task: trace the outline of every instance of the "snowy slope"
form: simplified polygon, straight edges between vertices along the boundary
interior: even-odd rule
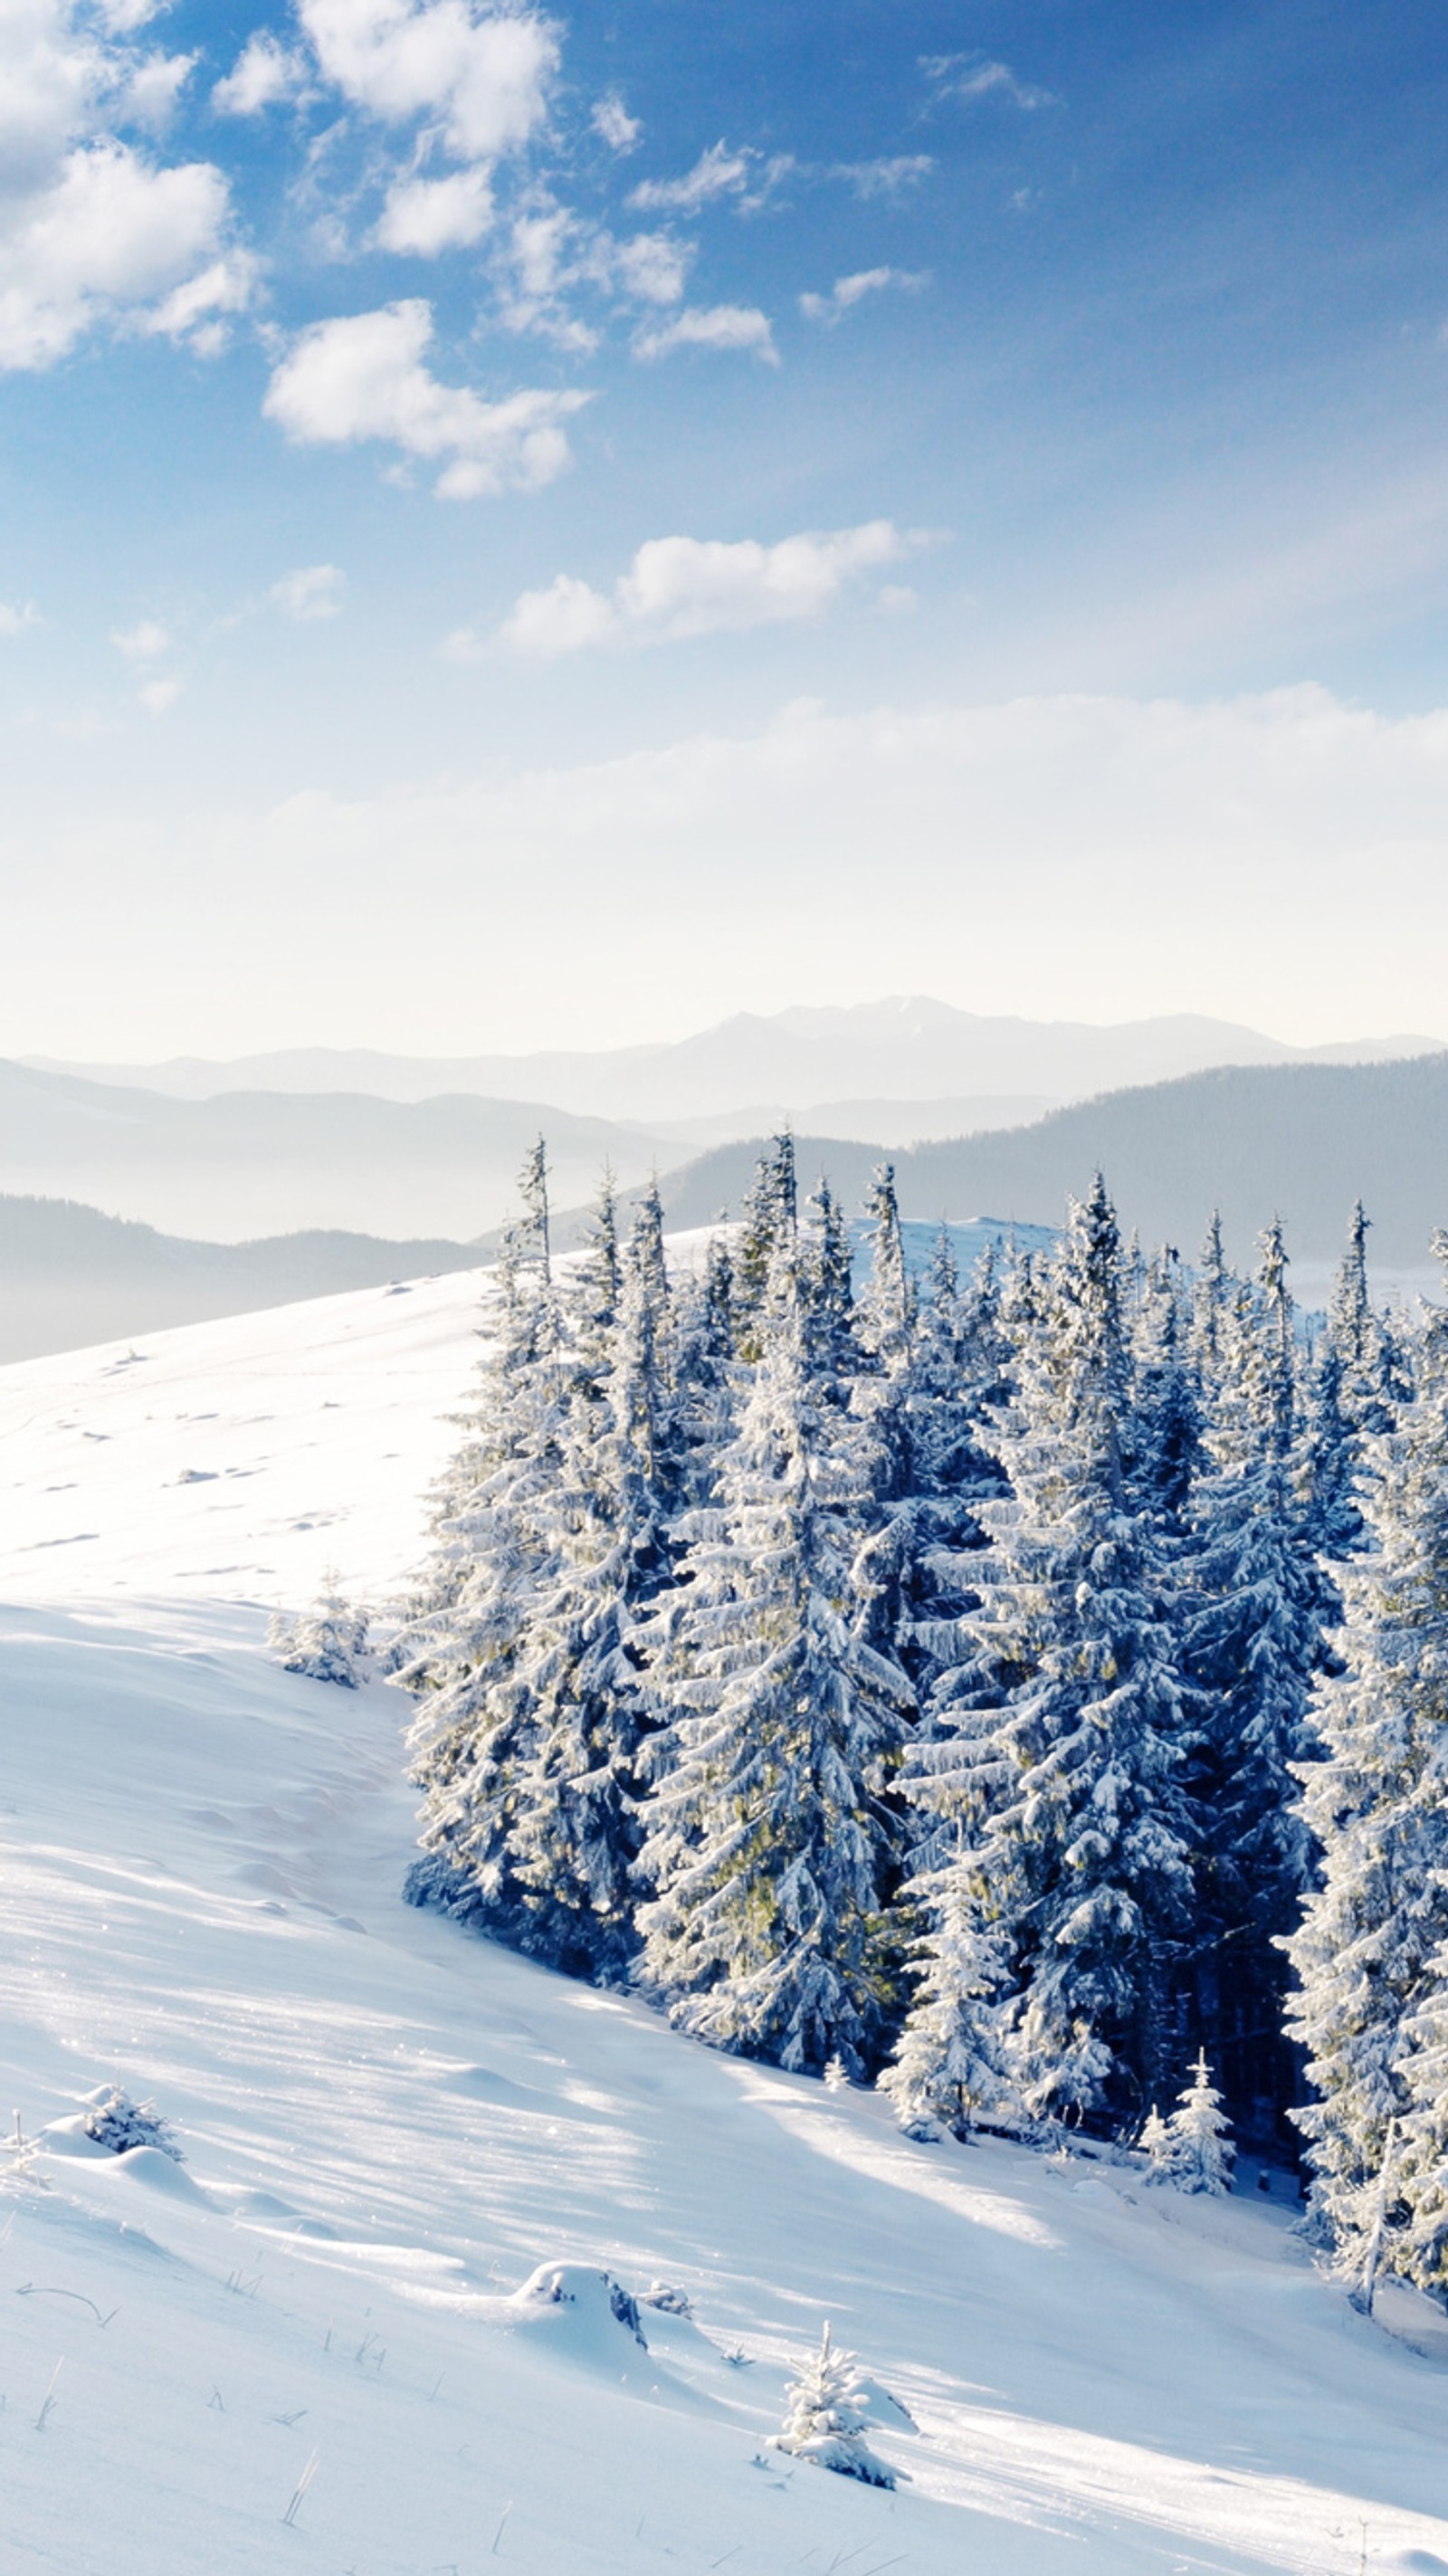
[[[571,1985],[399,1905],[412,1821],[397,1754],[404,1707],[385,1684],[355,1695],[282,1674],[264,1653],[265,1603],[304,1601],[328,1560],[348,1584],[393,1590],[421,1544],[424,1496],[474,1359],[476,1280],[321,1303],[0,1372],[0,1713],[0,2101],[47,2138],[31,2175],[0,2159],[0,2570],[168,2576],[295,2568],[301,2576],[471,2576],[486,2565],[576,2576],[840,2569],[840,2576],[1138,2576],[1138,2571],[1291,2571],[1318,2576],[1448,2569],[1448,2370],[1356,2320],[1291,2241],[1286,2204],[1187,2204],[1113,2168],[1057,2165],[1004,2146],[921,2148],[898,2139],[878,2102],[701,2052],[634,2004]],[[828,2318],[917,2422],[882,2412],[872,2440],[909,2480],[890,2496],[767,2453],[789,2370]],[[92,2087],[117,2077],[174,2119],[188,2162],[81,2151],[69,2120]],[[562,2261],[687,2290],[696,2323],[643,2310],[644,2350],[582,2278],[572,2305],[516,2296],[537,2265]]]

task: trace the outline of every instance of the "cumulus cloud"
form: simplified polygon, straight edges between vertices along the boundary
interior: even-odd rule
[[[101,319],[134,320],[226,252],[230,230],[229,188],[221,171],[206,161],[164,166],[124,137],[121,127],[162,123],[191,67],[191,57],[136,52],[117,37],[142,22],[145,10],[113,10],[99,22],[67,0],[17,0],[0,14],[0,369],[41,369],[63,355]]]
[[[995,95],[1028,112],[1060,104],[1058,97],[1051,91],[1020,80],[1007,64],[969,53],[940,56],[922,56],[919,64],[939,98],[954,98],[969,103]]]
[[[593,129],[610,148],[621,154],[627,154],[636,148],[642,134],[642,122],[629,114],[619,93],[615,88],[596,101],[590,121]]]
[[[748,189],[753,155],[746,150],[732,152],[722,139],[706,150],[690,172],[678,179],[641,182],[631,193],[629,203],[640,210],[673,210],[690,214],[722,196],[741,196]]]
[[[261,29],[252,35],[231,72],[214,85],[211,95],[212,106],[221,114],[248,116],[304,94],[309,78],[306,60],[298,51],[284,47],[271,32]]]
[[[590,398],[580,391],[525,390],[491,403],[470,387],[445,385],[424,362],[433,338],[431,306],[423,299],[408,299],[366,314],[320,322],[302,333],[272,374],[263,409],[297,444],[345,444],[377,439],[442,468],[435,488],[442,498],[466,498],[539,488],[555,479],[571,461],[563,421]]]
[[[173,678],[159,678],[145,684],[138,693],[141,705],[153,716],[161,716],[169,711],[181,694],[181,683]]]
[[[339,613],[346,582],[346,574],[335,565],[327,563],[293,569],[272,586],[269,596],[273,604],[295,622],[312,622],[328,619]]]
[[[922,182],[934,169],[934,158],[926,153],[883,157],[857,162],[831,165],[827,175],[849,187],[856,196],[866,201],[897,196]]]
[[[635,354],[646,360],[655,360],[681,347],[697,347],[718,351],[746,351],[771,364],[779,364],[770,321],[760,309],[731,305],[721,305],[707,308],[685,307],[669,323],[637,333],[633,343]]]
[[[768,547],[755,541],[725,542],[672,537],[645,542],[608,597],[575,577],[560,574],[548,588],[521,595],[503,629],[505,639],[519,654],[552,659],[597,644],[627,639],[660,640],[816,618],[834,604],[848,583],[901,557],[913,545],[887,520],[835,532],[799,534]]]
[[[923,273],[904,272],[889,266],[879,266],[838,278],[828,296],[812,292],[801,294],[798,305],[806,317],[832,327],[849,310],[867,296],[891,288],[917,291],[926,282]]]
[[[0,601],[0,638],[14,639],[39,622],[38,612],[31,602],[19,607]]]
[[[170,649],[171,639],[169,632],[155,620],[143,620],[133,628],[113,633],[111,641],[126,659],[137,664],[144,664],[158,659]]]
[[[393,183],[373,236],[378,247],[402,253],[434,257],[449,248],[470,246],[481,238],[493,221],[492,191],[486,166],[477,165],[437,178],[413,178]]]
[[[525,10],[490,8],[465,0],[300,0],[299,16],[324,76],[350,100],[385,122],[406,122],[422,116],[438,121],[446,147],[459,159],[486,161],[524,145],[541,124],[559,59],[558,39],[550,22]]]

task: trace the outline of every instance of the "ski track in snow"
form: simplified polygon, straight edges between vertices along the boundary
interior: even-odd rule
[[[472,2576],[486,2564],[561,2576],[737,2575],[946,2576],[1196,2576],[1425,2576],[1448,2567],[1448,2371],[1356,2318],[1288,2234],[1286,2206],[1186,2202],[1114,2167],[1055,2163],[1003,2145],[913,2146],[874,2099],[706,2053],[632,2001],[574,1986],[399,1903],[413,1820],[398,1747],[407,1705],[382,1682],[353,1694],[282,1673],[264,1651],[267,1609],[304,1607],[326,1567],[375,1600],[395,1597],[424,1544],[425,1504],[476,1363],[477,1276],[344,1297],[0,1370],[0,1957],[0,2100],[35,2134],[116,2078],[175,2123],[188,2160],[84,2151],[60,2128],[28,2179],[0,2159],[0,2575],[222,2576],[287,2567],[309,2576]],[[788,2376],[825,2318],[917,2420],[871,2437],[909,2478],[890,2496],[767,2453]],[[606,2266],[637,2292],[657,2277],[689,2291],[697,2323],[644,2311],[647,2352],[604,2313],[520,2306],[510,2295],[547,2258]]]

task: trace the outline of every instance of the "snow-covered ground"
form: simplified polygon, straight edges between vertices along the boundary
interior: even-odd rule
[[[329,1563],[347,1586],[393,1594],[422,1543],[424,1498],[473,1367],[478,1281],[456,1278],[338,1299],[0,1371],[0,2101],[49,2140],[30,2173],[0,2157],[0,2570],[167,2576],[294,2568],[303,2576],[477,2576],[493,2563],[546,2576],[806,2570],[808,2576],[1137,2576],[1137,2571],[1296,2571],[1305,2576],[1448,2570],[1448,2367],[1356,2319],[1291,2238],[1286,2200],[1189,2203],[1112,2166],[1058,2165],[1003,2145],[919,2147],[899,2139],[879,2101],[704,2053],[636,2005],[567,1983],[400,1905],[412,1812],[398,1757],[405,1705],[380,1682],[357,1695],[283,1674],[264,1652],[267,1606],[303,1606]],[[890,2495],[767,2452],[789,2374],[826,2319],[916,2421],[912,2430],[882,2401],[872,2443],[903,2475]],[[176,2123],[187,2163],[82,2150],[69,2121],[91,2088],[117,2078]],[[645,2350],[582,2278],[571,2305],[515,2295],[539,2265],[563,2261],[687,2291],[694,2322],[644,2307]]]

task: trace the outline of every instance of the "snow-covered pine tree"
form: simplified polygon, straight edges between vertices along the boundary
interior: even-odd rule
[[[1086,1203],[1073,1205],[1067,1234],[1018,1354],[1019,1396],[997,1437],[1014,1498],[982,1509],[994,1542],[980,1571],[981,1607],[970,1615],[977,1663],[955,1706],[955,1738],[908,1784],[923,1816],[959,1826],[964,1848],[951,1864],[977,1961],[994,1939],[1008,1968],[996,1994],[981,2000],[970,2017],[982,2051],[1035,2116],[1119,2111],[1139,2103],[1159,2074],[1168,2032],[1168,1949],[1185,1920],[1192,1892],[1185,1811],[1179,1785],[1181,1701],[1159,1594],[1151,1522],[1130,1500],[1125,1470],[1129,1383],[1120,1304],[1120,1246],[1112,1204],[1099,1176]]]
[[[915,1987],[891,2063],[878,2079],[906,2135],[927,2140],[945,2132],[964,2139],[979,2112],[1011,2108],[1011,2089],[1002,2070],[1001,2015],[992,2008],[1009,1981],[1010,1963],[998,1928],[983,1914],[968,1853],[956,1852],[919,1873],[903,1892],[926,1926],[915,1945]]]
[[[414,1780],[422,1791],[422,1856],[406,1882],[411,1902],[436,1904],[518,1946],[528,1946],[531,1908],[517,1876],[514,1840],[520,1776],[537,1740],[535,1699],[527,1659],[532,1622],[558,1571],[554,1528],[574,1364],[547,1257],[546,1162],[531,1154],[523,1179],[532,1184],[531,1221],[505,1241],[474,1404],[462,1418],[464,1438],[434,1497],[434,1554],[389,1660],[419,1705],[410,1740]]]
[[[846,1221],[827,1179],[822,1176],[808,1204],[800,1241],[800,1277],[802,1301],[813,1361],[825,1386],[841,1401],[860,1360],[855,1341],[855,1313],[851,1249]]]
[[[560,1474],[549,1523],[541,1532],[552,1580],[538,1591],[519,1661],[530,1696],[529,1738],[514,1779],[510,1858],[529,1915],[523,1947],[572,1972],[612,1979],[623,1971],[635,1951],[632,1868],[637,1852],[637,1756],[649,1722],[638,1630],[670,1569],[664,1525],[674,1462],[671,1312],[657,1192],[644,1194],[622,1259],[602,1224],[583,1277],[578,1347],[586,1362],[572,1373],[560,1444]],[[611,1287],[618,1303],[611,1313],[603,1302]]]
[[[278,1612],[269,1626],[269,1646],[286,1671],[356,1689],[360,1680],[359,1664],[367,1651],[368,1622],[365,1613],[350,1604],[342,1594],[336,1572],[329,1569],[315,1604],[309,1611],[293,1618]]]
[[[756,1360],[763,1345],[763,1319],[778,1255],[796,1244],[798,1228],[798,1189],[793,1135],[787,1128],[776,1137],[760,1159],[744,1205],[733,1257],[732,1303],[740,1356]]]
[[[1443,2280],[1438,2167],[1442,2112],[1437,2055],[1448,1921],[1448,1317],[1437,1309],[1422,1339],[1419,1393],[1391,1431],[1368,1443],[1364,1508],[1370,1551],[1344,1568],[1345,1620],[1338,1637],[1343,1665],[1318,1683],[1315,1719],[1323,1750],[1303,1768],[1305,1818],[1322,1850],[1321,1878],[1287,1947],[1298,1982],[1288,2025],[1307,2056],[1314,2101],[1296,2114],[1314,2172],[1312,2208],[1347,2277],[1360,2280],[1370,2260],[1441,2288]],[[1406,2151],[1391,2152],[1400,2129]]]
[[[833,2346],[830,2326],[825,2322],[820,2349],[803,2363],[799,2377],[787,2390],[789,2409],[782,2432],[771,2438],[771,2447],[832,2471],[888,2490],[896,2485],[896,2473],[872,2451],[866,2439],[867,2415],[856,2357]]]
[[[1166,2137],[1160,2160],[1167,2178],[1182,2192],[1224,2197],[1230,2190],[1235,2151],[1231,2136],[1231,2123],[1223,2108],[1222,2097],[1214,2087],[1204,2051],[1199,2051],[1189,2086],[1179,2095],[1178,2106],[1166,2126]]]
[[[1170,2132],[1167,2121],[1162,2118],[1154,2102],[1136,2141],[1139,2152],[1147,2159],[1149,2181],[1163,2181],[1169,2178],[1168,2167]]]
[[[878,1958],[889,1831],[883,1799],[913,1695],[899,1667],[856,1635],[849,1579],[861,1501],[852,1456],[812,1374],[793,1245],[783,1245],[760,1313],[764,1352],[735,1437],[719,1463],[715,1506],[683,1522],[689,1542],[679,1586],[654,1623],[651,1684],[665,1728],[650,1750],[654,1769],[639,1876],[655,1892],[638,1914],[645,1945],[639,1976],[679,2026],[720,2047],[815,2071],[837,2054],[853,2076],[879,2054],[883,2017]]]
[[[1192,2018],[1228,2075],[1230,2095],[1265,2138],[1294,2094],[1295,2070],[1281,2040],[1283,1976],[1279,1939],[1292,1929],[1312,1873],[1312,1838],[1301,1811],[1294,1768],[1313,1751],[1312,1685],[1327,1660],[1325,1625],[1337,1607],[1314,1553],[1314,1528],[1304,1506],[1295,1330],[1281,1230],[1274,1222],[1262,1239],[1262,1266],[1231,1336],[1206,1439],[1212,1463],[1196,1487],[1191,1584],[1183,1637],[1194,1719],[1190,1782],[1201,1848],[1193,1958]]]
[[[1212,1210],[1193,1280],[1188,1351],[1195,1374],[1199,1402],[1210,1403],[1229,1356],[1239,1283],[1226,1262],[1219,1211]]]
[[[1180,1262],[1175,1252],[1163,1246],[1144,1267],[1131,1327],[1133,1387],[1129,1472],[1133,1492],[1156,1517],[1165,1542],[1185,1536],[1192,1488],[1201,1464],[1201,1418],[1188,1351]]]

